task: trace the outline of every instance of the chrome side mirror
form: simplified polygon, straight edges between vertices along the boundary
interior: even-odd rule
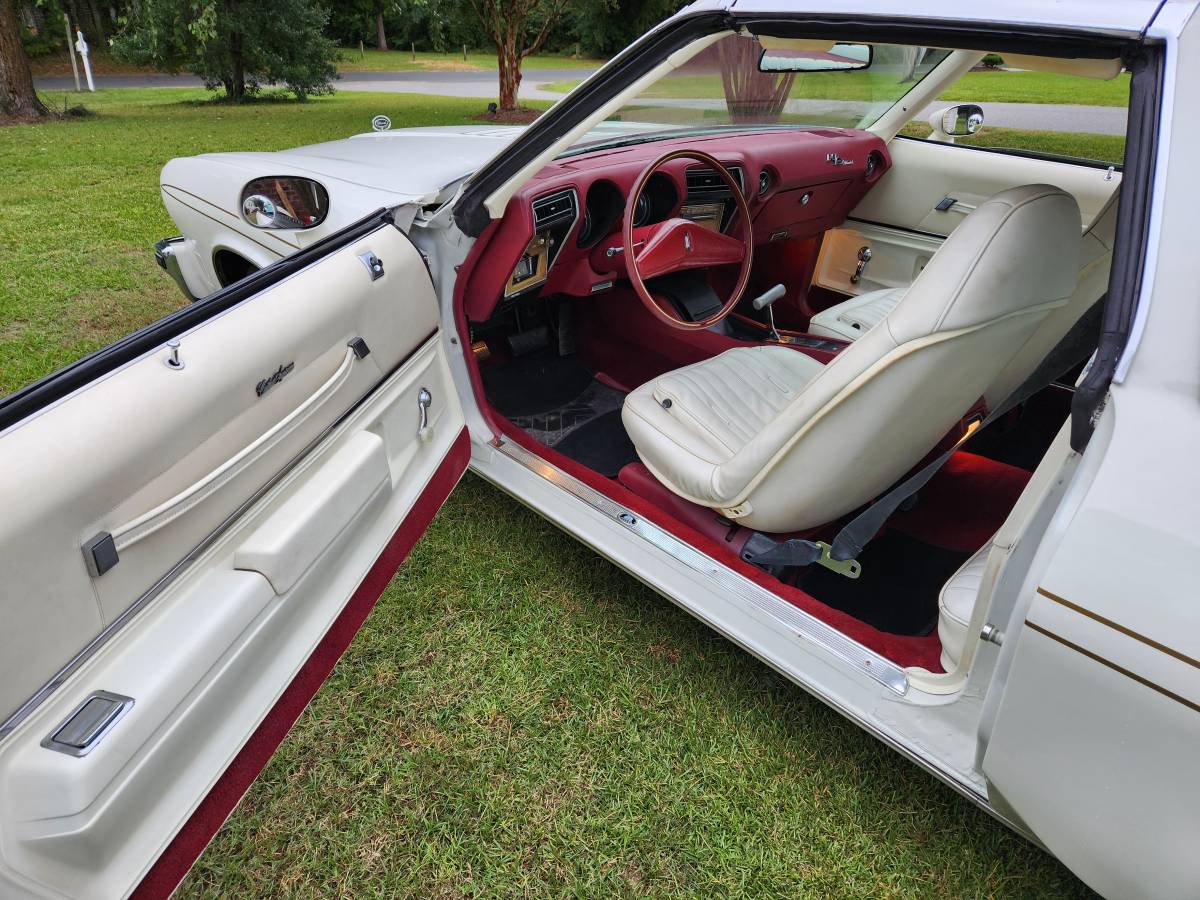
[[[961,104],[939,110],[929,117],[929,123],[933,130],[931,137],[935,140],[953,143],[955,137],[973,135],[980,130],[984,122],[984,112],[978,104]]]

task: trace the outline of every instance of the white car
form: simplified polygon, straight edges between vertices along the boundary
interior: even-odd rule
[[[1200,258],[1189,239],[1198,195],[1193,148],[1200,139],[1200,29],[1193,0],[1023,2],[706,0],[658,25],[520,134],[476,129],[386,132],[280,154],[225,154],[168,164],[162,190],[184,237],[171,251],[188,292],[205,298],[0,402],[0,649],[0,895],[92,897],[165,895],[178,882],[318,687],[425,526],[468,465],[1051,852],[1104,896],[1195,897],[1200,878],[1195,750],[1200,743],[1200,529],[1194,459],[1200,443]],[[970,103],[933,114],[929,139],[898,133],[988,52],[1018,68],[1104,78],[1132,72],[1124,166],[954,144],[981,124]],[[218,248],[240,253],[249,268],[235,280],[211,265]]]

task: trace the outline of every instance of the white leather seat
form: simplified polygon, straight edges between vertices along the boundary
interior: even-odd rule
[[[993,542],[989,541],[965,562],[943,587],[939,596],[938,633],[941,645],[941,665],[946,672],[952,672],[957,666],[967,639],[970,623]]]
[[[995,407],[1024,381],[1074,324],[1106,292],[1115,238],[1118,192],[1115,188],[1107,203],[1083,235],[1078,284],[1068,303],[1050,314],[1022,349],[1010,362],[983,394],[988,406]],[[881,321],[898,304],[908,288],[898,287],[866,292],[823,310],[811,318],[808,331],[813,334],[850,341],[856,340]]]
[[[811,334],[844,340],[853,341],[876,325],[892,311],[907,291],[907,287],[881,289],[863,293],[818,313],[811,318],[808,329]]]
[[[796,350],[775,346],[737,349],[658,377],[629,394],[622,411],[624,425],[646,467],[673,492],[760,531],[787,532],[830,522],[879,495],[921,459],[971,407],[1051,311],[1065,304],[1075,286],[1080,242],[1079,213],[1074,197],[1050,185],[1030,185],[1002,192],[979,206],[955,231],[884,320],[823,367]]]

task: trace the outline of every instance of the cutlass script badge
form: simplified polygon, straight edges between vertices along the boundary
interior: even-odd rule
[[[284,379],[294,368],[294,362],[290,362],[280,366],[274,373],[258,382],[255,389],[256,395],[260,397],[275,385]]]

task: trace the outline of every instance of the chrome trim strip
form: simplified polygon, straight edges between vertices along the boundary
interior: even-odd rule
[[[620,524],[641,538],[772,618],[783,628],[796,633],[798,637],[820,647],[899,696],[907,695],[909,683],[904,670],[868,648],[849,638],[815,617],[794,606],[675,537],[660,527],[638,516],[512,441],[502,440],[497,450]]]
[[[26,719],[127,624],[156,598],[229,529],[240,518],[301,463],[314,450],[353,415],[411,361],[440,339],[440,332],[436,330],[366,394],[353,403],[344,413],[328,425],[255,492],[238,506],[207,535],[88,643],[0,725],[0,743]]]

